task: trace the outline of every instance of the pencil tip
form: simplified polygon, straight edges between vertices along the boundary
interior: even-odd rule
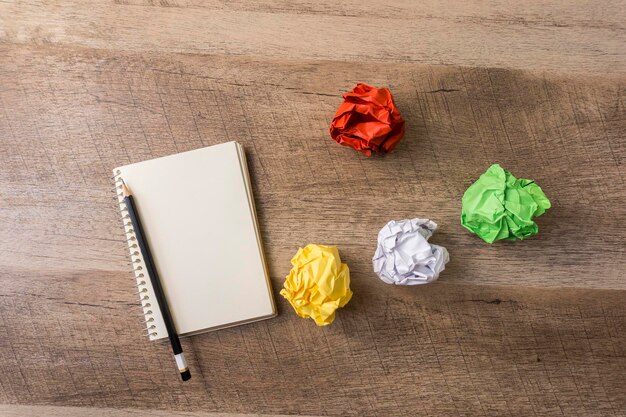
[[[127,197],[131,195],[131,194],[130,190],[122,178],[122,193],[124,197]]]

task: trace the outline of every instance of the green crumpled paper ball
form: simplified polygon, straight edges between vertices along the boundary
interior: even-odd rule
[[[504,239],[508,240],[523,239],[538,233],[538,227],[533,218],[541,215],[552,205],[542,190],[534,181],[527,179],[518,179],[499,165],[494,164],[475,182],[467,189],[462,198],[462,205],[461,224],[467,229],[476,234],[486,242],[491,243],[495,241]]]

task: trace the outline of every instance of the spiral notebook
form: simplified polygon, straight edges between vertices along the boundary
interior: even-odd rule
[[[175,325],[180,336],[195,334],[273,317],[276,313],[269,277],[266,270],[244,150],[236,141],[222,144],[115,168],[114,173],[116,179],[123,178],[133,192],[134,198]],[[125,228],[143,311],[151,340],[165,339],[168,335],[149,280],[145,276],[145,266],[134,245],[132,227],[125,221]]]

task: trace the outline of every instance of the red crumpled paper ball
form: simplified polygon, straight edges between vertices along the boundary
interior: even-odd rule
[[[330,135],[338,143],[345,146],[349,146],[369,156],[374,152],[378,153],[391,151],[403,137],[405,129],[405,122],[395,105],[390,91],[386,88],[376,88],[359,82],[352,91],[343,94],[344,101],[339,107],[332,121],[330,128]]]

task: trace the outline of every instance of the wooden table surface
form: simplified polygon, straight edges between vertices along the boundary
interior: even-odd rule
[[[587,2],[530,0],[383,2],[348,0],[292,1],[100,0],[12,1],[0,1],[0,404],[0,415],[128,416],[132,409],[160,409],[156,415],[237,416],[244,414],[347,416],[626,416],[626,17],[624,0]],[[194,378],[184,385],[177,378],[167,344],[152,344],[142,337],[127,255],[109,181],[112,167],[224,142],[241,141],[248,155],[262,234],[280,314],[276,319],[183,339]],[[462,192],[492,163],[500,163],[519,177],[536,179],[554,207],[538,220],[540,235],[522,242],[487,245],[463,229],[459,222]],[[350,267],[354,299],[323,329],[297,317],[278,293],[296,249],[308,243],[336,244]],[[452,259],[439,281],[425,287],[386,286],[371,271],[377,232],[390,218],[429,217],[441,226],[432,241],[447,247]],[[393,153],[368,158],[331,141],[327,127],[342,97],[357,81],[390,88],[407,123],[406,136]]]

